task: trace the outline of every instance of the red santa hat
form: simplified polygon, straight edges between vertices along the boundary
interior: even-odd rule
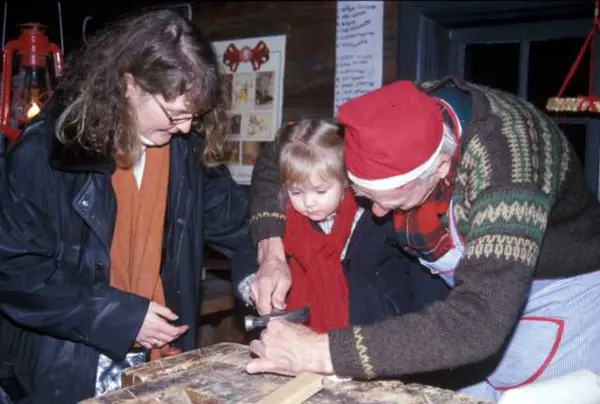
[[[443,123],[442,112],[435,99],[418,90],[411,81],[398,81],[365,94],[341,105],[338,114],[338,121],[345,126],[344,154],[349,179],[357,185],[371,190],[387,190],[397,188],[417,178],[434,164],[440,152],[443,138]]]

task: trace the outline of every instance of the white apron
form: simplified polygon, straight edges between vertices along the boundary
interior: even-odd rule
[[[533,281],[530,293],[518,325],[498,366],[486,380],[477,384],[461,389],[460,392],[479,398],[496,402],[504,391],[534,382],[551,378],[585,368],[600,375],[600,270],[590,273],[567,278]],[[429,268],[432,273],[437,274],[450,286],[454,288],[454,272],[464,252],[464,247],[453,216],[451,202],[448,214],[448,219],[451,236],[455,247],[438,260],[432,263],[420,259],[421,264]]]

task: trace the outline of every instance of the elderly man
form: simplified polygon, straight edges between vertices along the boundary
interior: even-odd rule
[[[473,364],[497,356],[496,366],[477,383],[463,388],[464,393],[496,401],[505,390],[584,368],[600,374],[600,204],[586,186],[581,165],[565,137],[550,119],[524,100],[503,92],[450,78],[417,86],[410,82],[398,81],[345,103],[339,110],[339,120],[345,127],[345,158],[349,178],[357,194],[373,200],[372,213],[380,217],[392,212],[399,245],[454,288],[445,300],[433,303],[420,312],[394,317],[373,325],[335,330],[323,335],[312,332],[302,326],[279,321],[272,322],[259,339],[251,342],[251,350],[259,357],[247,365],[248,372],[273,372],[287,374],[310,371],[362,378],[395,377]],[[285,219],[275,196],[281,191],[276,175],[276,149],[270,148],[261,155],[253,179],[252,234],[258,243],[261,267],[251,286],[253,297],[262,313],[281,306],[290,281],[280,240]]]

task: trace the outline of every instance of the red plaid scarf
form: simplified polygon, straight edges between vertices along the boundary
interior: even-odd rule
[[[419,257],[429,262],[433,262],[439,259],[454,247],[447,225],[442,221],[442,217],[447,213],[453,192],[455,171],[460,155],[460,147],[457,147],[451,161],[451,166],[447,177],[442,181],[438,182],[437,186],[424,203],[409,211],[395,211],[393,219],[398,239],[400,243],[409,247],[408,253],[414,256]],[[452,120],[455,138],[459,139],[459,126],[457,118],[453,111],[449,110],[444,103],[440,101],[440,106]]]
[[[329,235],[314,228],[309,219],[297,212],[288,201],[286,212],[286,222],[284,238],[284,246],[286,253],[289,257],[292,279],[292,286],[286,302],[287,309],[292,310],[311,304],[311,314],[308,324],[314,330],[320,332],[327,332],[333,329],[346,327],[349,322],[349,296],[347,283],[341,261],[341,253],[350,235],[357,207],[351,191],[346,190],[342,201],[337,211],[332,229]]]

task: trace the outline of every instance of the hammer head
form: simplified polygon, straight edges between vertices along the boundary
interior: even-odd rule
[[[290,322],[299,323],[305,323],[310,317],[310,306],[307,305],[299,309],[291,311],[282,311],[263,316],[256,316],[248,315],[244,317],[244,326],[247,332],[248,331],[259,328],[265,327],[271,319],[282,319]]]

